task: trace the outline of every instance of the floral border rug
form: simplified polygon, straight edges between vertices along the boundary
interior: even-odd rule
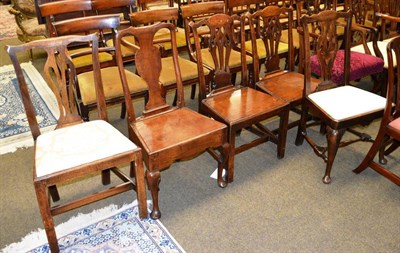
[[[33,146],[33,140],[23,105],[15,72],[12,65],[0,66],[0,154],[16,151],[17,148]],[[42,132],[53,130],[57,122],[56,120],[59,114],[56,100],[52,92],[44,80],[41,75],[31,63],[21,63],[24,72],[28,87],[31,94],[32,102],[35,108],[38,122]]]
[[[162,224],[159,220],[152,220],[149,216],[142,220],[139,218],[137,202],[119,208],[114,205],[98,210],[96,210],[89,214],[81,214],[56,227],[59,245],[61,252],[139,252],[159,253],[163,252],[174,253],[185,253],[185,251]],[[49,248],[46,240],[45,233],[42,229],[37,232],[34,232],[26,237],[19,243],[12,244],[0,251],[2,252],[27,252],[31,253],[40,252],[50,252]],[[89,220],[92,224],[87,224]]]

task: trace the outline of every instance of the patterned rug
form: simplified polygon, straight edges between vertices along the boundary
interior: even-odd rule
[[[137,201],[133,203],[124,206],[119,209],[114,205],[95,211],[89,214],[81,214],[56,227],[56,231],[59,239],[60,252],[136,252],[163,253],[161,252],[176,253],[184,253],[185,251],[179,244],[170,234],[160,221],[149,218],[141,220],[138,215]],[[44,230],[39,230],[38,232],[34,232],[24,238],[21,242],[12,244],[0,251],[2,252],[49,252],[49,248],[46,239]],[[92,224],[87,224],[89,220]]]
[[[8,5],[0,5],[0,40],[6,39],[13,38],[17,37],[16,30],[17,27],[14,16],[9,13],[8,10],[11,7]]]
[[[9,65],[0,67],[0,154],[16,151],[17,148],[33,146],[33,141],[20,95],[17,79],[12,65]],[[31,94],[32,102],[35,108],[38,122],[42,132],[54,129],[59,112],[56,100],[53,94],[40,74],[31,63],[23,63],[22,66],[27,82],[28,88]]]

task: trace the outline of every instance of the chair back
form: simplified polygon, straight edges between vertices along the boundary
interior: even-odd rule
[[[91,0],[63,0],[59,1],[54,1],[45,3],[39,5],[40,16],[45,18],[47,30],[50,37],[54,37],[58,36],[53,26],[54,22],[62,20],[67,19],[72,15],[74,18],[86,16],[86,12],[91,11],[92,9],[92,4]]]
[[[160,22],[171,22],[175,24],[179,17],[178,10],[179,9],[172,7],[169,8],[162,9],[148,10],[142,10],[144,11],[137,12],[130,14],[130,19],[132,26],[139,26],[152,24]]]
[[[265,5],[265,0],[225,0],[226,6],[225,10],[227,14],[231,15],[236,14],[240,15],[247,12],[253,12],[259,9],[263,6]]]
[[[199,73],[200,78],[204,78],[203,67],[202,50],[205,49],[211,54],[213,66],[207,66],[214,71],[212,76],[211,87],[204,87],[204,80],[200,82],[200,98],[205,98],[207,92],[210,94],[228,88],[233,87],[232,78],[229,65],[230,57],[233,50],[238,48],[238,44],[244,41],[244,29],[242,26],[241,29],[240,36],[237,36],[235,29],[237,24],[240,20],[239,16],[235,15],[231,16],[226,14],[216,14],[195,23],[193,21],[189,24],[193,32]],[[241,61],[242,85],[247,86],[248,79],[247,74],[247,67],[245,57],[245,48],[241,47]],[[198,32],[204,30],[204,26],[210,33],[206,36],[202,35]]]
[[[259,66],[259,56],[258,51],[262,49],[257,48],[259,45],[258,40],[262,40],[266,54],[266,58],[264,64],[266,73],[272,72],[280,69],[280,59],[279,46],[283,29],[288,29],[288,63],[290,72],[294,70],[294,60],[292,27],[293,23],[293,8],[279,7],[275,5],[270,5],[261,10],[259,10],[252,14],[248,12],[242,17],[242,21],[249,24],[253,58],[255,62],[255,66]],[[259,80],[259,67],[254,67],[255,80]]]
[[[224,1],[211,1],[209,2],[205,2],[186,4],[188,5],[181,6],[181,14],[183,21],[183,26],[185,31],[186,41],[191,60],[196,61],[196,57],[195,52],[196,50],[192,40],[193,36],[193,33],[189,25],[190,22],[195,22],[202,19],[206,18],[217,13],[224,13],[225,4]],[[204,33],[208,33],[209,31],[205,29]]]
[[[400,57],[400,36],[395,38],[390,41],[387,47],[388,65],[388,86],[386,98],[387,98],[387,102],[383,118],[383,120],[387,120],[390,122],[400,117]],[[395,65],[394,63],[398,63]]]
[[[161,71],[161,53],[159,47],[153,43],[154,37],[157,32],[162,29],[167,29],[170,34],[172,49],[172,54],[174,66],[174,73],[176,77],[177,95],[177,107],[184,107],[184,101],[181,74],[178,61],[178,53],[176,43],[176,25],[169,23],[160,23],[142,27],[130,27],[120,31],[116,37],[116,57],[124,92],[127,109],[128,119],[129,122],[134,122],[136,118],[131,99],[130,92],[128,87],[127,78],[124,71],[124,66],[120,49],[122,45],[137,49],[135,56],[136,61],[135,63],[138,74],[147,82],[149,97],[144,109],[143,116],[145,117],[164,112],[172,108],[167,102],[165,96],[165,88],[159,83],[159,79]],[[124,37],[133,36],[137,45],[125,42]]]
[[[332,10],[328,10],[309,16],[304,14],[300,19],[301,26],[298,30],[302,37],[300,52],[301,52],[301,59],[304,59],[304,65],[305,87],[303,91],[305,96],[311,93],[311,72],[320,75],[321,82],[316,90],[322,90],[337,86],[338,82],[332,80],[332,76],[334,63],[337,57],[344,63],[339,66],[344,68],[344,81],[339,83],[345,85],[349,83],[350,73],[350,38],[351,16],[351,12],[337,12]],[[339,43],[337,29],[338,20],[344,20],[345,22],[344,45],[344,49],[339,52]],[[312,24],[313,29],[310,32],[309,25]]]
[[[129,14],[134,12],[136,9],[136,1],[134,0],[120,0],[116,1],[102,0],[91,0],[92,4],[92,8],[95,12],[97,15],[110,14],[119,13],[121,16],[121,20],[120,25],[127,26],[131,25],[130,24],[129,19]]]
[[[57,128],[68,126],[82,122],[82,120],[78,112],[76,105],[74,89],[76,80],[76,73],[75,68],[68,50],[68,46],[75,43],[91,43],[93,46],[91,50],[94,73],[93,77],[95,83],[98,100],[97,101],[98,111],[100,119],[107,120],[107,113],[105,109],[105,104],[104,93],[102,85],[100,70],[100,66],[98,58],[98,37],[96,34],[86,35],[87,36],[74,35],[41,40],[33,41],[22,45],[14,46],[7,46],[6,49],[10,57],[15,70],[21,94],[22,100],[26,113],[30,129],[35,141],[40,134],[40,129],[35,114],[35,109],[31,99],[26,80],[21,67],[18,57],[18,53],[33,49],[39,49],[44,51],[47,55],[43,71],[45,80],[53,92],[58,104],[59,110],[59,116],[57,124]]]

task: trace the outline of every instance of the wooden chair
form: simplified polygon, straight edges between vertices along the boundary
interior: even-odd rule
[[[120,16],[120,25],[117,29],[123,29],[131,25],[130,22],[129,14],[133,13],[136,9],[136,0],[119,0],[115,1],[103,0],[91,0],[92,4],[92,9],[97,15],[108,14],[113,14],[118,13]],[[123,58],[125,63],[134,62],[134,56],[135,52],[127,49],[126,47],[121,47]],[[114,46],[112,37],[105,33],[105,44],[110,47]],[[133,37],[128,39],[133,42]]]
[[[302,55],[305,60],[303,98],[301,120],[298,129],[296,141],[296,145],[301,145],[305,138],[316,154],[326,162],[326,170],[322,181],[327,184],[331,182],[330,174],[332,167],[338,148],[346,146],[355,141],[340,142],[347,129],[360,124],[364,125],[381,116],[386,102],[386,99],[378,95],[353,86],[348,85],[350,77],[350,46],[351,12],[338,12],[329,10],[310,16],[304,15],[300,20],[302,25],[303,41],[304,49],[300,50]],[[336,25],[339,19],[343,19],[346,23],[344,41],[345,45],[343,53],[344,60],[340,68],[344,68],[344,82],[338,82],[333,79],[334,75],[333,69],[334,63],[340,56],[338,37]],[[310,113],[321,120],[322,124],[325,128],[327,143],[327,147],[319,146],[308,133],[306,123]],[[313,93],[311,78],[311,73],[316,71],[316,66],[320,67],[321,81]],[[309,23],[317,23],[319,33],[310,33],[308,27]],[[323,64],[314,65],[313,69],[312,61],[317,61]]]
[[[55,37],[73,33],[67,33],[67,31],[63,34],[61,34],[55,30],[54,23],[72,19],[73,18],[83,17],[92,11],[92,4],[91,0],[62,0],[60,1],[53,1],[45,3],[39,5],[40,15],[42,17],[45,19],[47,32],[49,35],[49,37]],[[87,55],[79,56],[79,52],[84,51],[89,49],[87,45],[86,47],[80,46],[82,47],[76,47],[72,53],[76,53],[78,55],[73,57],[73,61],[75,65],[78,74],[84,72],[92,70],[91,56]],[[99,55],[101,67],[105,67],[114,65],[114,60],[112,54],[105,52],[100,52]]]
[[[277,154],[278,158],[284,158],[286,140],[289,108],[289,104],[285,101],[249,87],[248,88],[247,66],[245,48],[240,53],[240,65],[242,76],[242,86],[235,86],[231,77],[232,73],[229,65],[230,57],[234,57],[233,48],[239,43],[244,42],[244,22],[241,22],[240,40],[236,40],[235,21],[240,17],[224,14],[217,14],[196,23],[191,22],[190,26],[193,32],[196,49],[197,61],[200,77],[200,92],[199,94],[200,112],[228,125],[228,138],[230,146],[228,168],[228,182],[233,181],[234,173],[234,161],[235,155],[267,141],[277,144]],[[243,130],[247,130],[251,133],[254,133],[257,138],[250,142],[237,147],[235,143],[236,136]],[[274,134],[261,122],[276,116],[279,116],[279,132]],[[211,85],[206,86],[202,73],[205,62],[207,67],[212,64],[214,68]],[[210,33],[208,37],[203,38],[203,44],[208,45],[207,49],[201,46],[202,36],[198,33],[204,30],[203,26],[206,26]],[[207,50],[210,55],[211,63],[207,62],[201,50]]]
[[[387,154],[398,148],[400,141],[400,65],[394,66],[395,58],[399,63],[400,57],[400,37],[396,37],[389,42],[387,49],[388,60],[389,66],[388,70],[389,77],[386,105],[377,136],[366,156],[358,167],[353,170],[356,174],[360,173],[369,167],[390,180],[399,186],[400,186],[400,176],[395,174],[380,164],[386,164],[386,160],[383,155],[386,147],[391,143],[393,143],[390,150]],[[374,158],[379,151],[379,163],[375,162]],[[397,101],[394,106],[393,101]]]
[[[378,57],[384,61],[384,71],[380,71],[379,73],[373,73],[371,76],[374,85],[371,90],[376,93],[380,92],[382,96],[386,95],[386,91],[387,65],[388,67],[386,52],[387,41],[383,42],[378,40],[379,36],[376,23],[374,27],[373,24],[368,15],[371,15],[373,6],[370,5],[367,0],[357,0],[355,1],[345,1],[345,10],[351,10],[353,14],[352,34],[351,51]]]
[[[7,51],[13,63],[29,125],[34,141],[34,158],[33,181],[39,207],[51,252],[59,252],[57,238],[52,217],[111,196],[133,189],[137,192],[140,214],[140,218],[145,218],[147,214],[146,194],[141,149],[107,122],[107,115],[98,57],[98,39],[96,34],[84,36],[67,36],[34,41],[29,43],[17,46],[7,46]],[[35,109],[30,96],[25,78],[18,59],[18,54],[34,48],[40,49],[47,53],[47,59],[44,65],[44,76],[58,103],[59,109],[59,116],[55,130],[41,134],[35,114]],[[83,122],[78,113],[73,96],[73,83],[76,79],[76,72],[71,58],[68,51],[68,44],[77,43],[92,43],[93,67],[93,72],[98,100],[98,109],[99,119],[89,122]],[[101,172],[103,184],[110,184],[110,171],[114,172],[123,182],[95,193],[91,193],[84,197],[66,202],[54,203],[49,202],[51,197],[53,202],[57,202],[60,198],[57,186],[72,182],[77,186],[90,176]],[[135,178],[134,180],[122,173],[118,168],[130,164],[130,176]]]
[[[292,44],[292,29],[291,25],[292,21],[292,9],[283,7],[273,6],[267,6],[267,7],[252,14],[248,13],[245,17],[249,22],[251,29],[251,41],[253,45],[251,47],[255,61],[259,58],[259,53],[265,57],[264,65],[265,75],[260,79],[259,71],[255,72],[256,80],[261,80],[255,84],[257,88],[269,94],[287,101],[290,105],[290,110],[300,115],[301,111],[299,107],[303,101],[304,75],[295,71],[294,66],[294,48]],[[288,44],[284,44],[288,46],[288,70],[283,70],[280,66],[280,48],[282,31],[284,28],[281,22],[282,18],[288,20]],[[319,83],[319,79],[313,78],[311,88],[313,92]],[[298,125],[299,120],[290,121],[288,129]]]
[[[175,24],[176,28],[177,47],[179,52],[187,52],[186,38],[184,29],[177,25],[178,21],[180,18],[178,6],[174,4],[172,0],[168,1],[152,0],[140,0],[139,2],[141,7],[139,8],[139,12],[144,11],[151,11],[149,10],[155,11],[157,10],[162,12],[162,10],[176,8],[178,14],[165,19],[166,20]],[[156,40],[158,40],[160,45],[162,45],[162,50],[163,56],[169,56],[172,54],[171,45],[168,32],[160,31],[155,37]],[[152,17],[157,21],[162,20],[156,17]],[[150,14],[153,13],[157,15],[157,12],[145,12]],[[164,4],[169,3],[166,5]]]
[[[111,62],[101,67],[102,76],[107,105],[121,104],[121,118],[124,118],[126,113],[125,102],[121,83],[115,77],[119,75],[115,59],[115,48],[105,45],[104,31],[109,31],[110,40],[115,40],[116,29],[120,27],[120,18],[119,14],[110,14],[108,15],[97,15],[78,18],[67,19],[61,21],[51,22],[52,29],[54,32],[54,36],[64,36],[74,34],[83,34],[95,31],[99,32],[101,40],[101,51],[99,54],[111,56]],[[75,97],[79,106],[81,116],[85,121],[89,121],[89,112],[96,109],[96,101],[94,81],[92,77],[92,71],[88,68],[86,71],[78,73],[78,80],[75,93]],[[63,0],[40,5],[42,15],[47,18],[51,13],[58,12],[68,13],[68,10],[76,10],[80,8],[82,4],[87,5],[86,0],[77,0],[67,1]],[[127,75],[131,76],[129,85],[131,92],[133,98],[147,98],[147,86],[143,79],[127,69]],[[87,63],[91,62],[91,56],[88,52],[89,45],[84,45],[76,49],[71,50],[74,63],[80,67],[82,61]],[[64,8],[65,4],[69,8]]]
[[[221,1],[213,1],[207,2],[194,3],[183,6],[181,8],[188,49],[191,61],[198,62],[199,55],[196,52],[196,48],[193,43],[190,42],[191,38],[193,38],[193,32],[188,24],[191,22],[197,22],[203,20],[212,15],[218,13],[224,13],[225,3]],[[228,65],[232,74],[232,83],[236,83],[236,74],[241,72],[243,70],[241,66],[241,50],[236,43],[231,52],[231,57],[229,57],[229,62],[230,61]],[[203,65],[211,71],[215,71],[215,67],[213,61],[212,56],[207,47],[205,43],[200,44],[205,47],[199,52],[203,55],[202,56]],[[252,73],[253,65],[253,58],[248,54],[245,58],[245,60],[247,67],[246,71]],[[206,38],[210,36],[209,34],[210,32],[207,26],[202,26],[198,32],[201,37]],[[234,24],[240,28],[240,22]],[[243,75],[248,75],[248,73],[240,73]],[[254,86],[254,79],[252,79],[252,83]]]
[[[173,56],[166,56],[165,51],[165,46],[168,45],[168,49],[170,52],[172,48],[171,37],[169,31],[161,30],[155,35],[154,42],[155,44],[160,45],[162,58],[162,67],[159,80],[161,85],[167,90],[176,90],[176,85],[177,81],[174,75],[170,75],[174,71]],[[165,8],[163,9],[146,10],[134,13],[130,15],[131,22],[133,26],[140,26],[147,25],[159,22],[170,22],[175,24],[175,22],[178,18],[178,8]],[[185,58],[178,55],[179,64],[181,69],[181,78],[184,86],[188,85],[192,85],[191,98],[194,99],[196,94],[196,86],[198,82],[198,75],[197,64]],[[178,34],[183,35],[184,45],[186,49],[186,41],[185,34],[183,33],[176,32],[177,45],[180,40]],[[208,81],[210,72],[208,69],[204,69],[204,74]],[[176,104],[177,96],[176,92],[175,97],[174,104]]]
[[[158,201],[158,197],[160,178],[160,172],[168,168],[177,160],[188,159],[208,150],[218,162],[218,183],[219,187],[225,187],[227,183],[222,176],[223,169],[226,168],[226,162],[228,158],[227,127],[223,124],[189,109],[185,107],[184,95],[175,36],[175,26],[170,23],[160,23],[143,27],[132,27],[122,30],[117,36],[116,44],[117,50],[117,59],[125,95],[128,115],[129,138],[142,148],[143,159],[147,167],[146,177],[153,201],[153,209],[150,216],[155,220],[161,216]],[[134,36],[139,47],[135,56],[137,72],[147,82],[149,93],[149,100],[142,115],[136,114],[132,105],[128,87],[129,77],[125,75],[120,49],[124,36]],[[174,69],[172,70],[176,78],[177,100],[177,106],[171,106],[165,101],[163,86],[159,85],[159,79],[162,67],[160,50],[154,43],[154,36],[161,29],[168,29],[170,32],[173,54]],[[220,149],[219,154],[214,149]]]

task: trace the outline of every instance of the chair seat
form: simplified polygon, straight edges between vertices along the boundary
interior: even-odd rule
[[[388,128],[389,128],[393,131],[399,133],[397,134],[399,137],[400,133],[400,117],[394,120],[389,123]]]
[[[277,73],[270,75],[266,78],[262,79],[259,83],[256,84],[259,88],[271,95],[281,98],[290,103],[300,102],[303,96],[304,81],[304,77],[302,74],[295,72],[291,72],[281,71]],[[313,92],[317,87],[320,82],[318,79],[312,78],[312,83],[311,88]]]
[[[98,120],[88,122],[58,129],[54,131],[42,134],[37,138],[35,159],[37,178],[86,164],[126,152],[130,152],[136,149],[137,146],[111,125],[105,121]]]
[[[262,39],[258,39],[256,40],[257,52],[260,59],[265,59],[266,57],[266,51],[264,43]],[[289,47],[287,43],[281,42],[278,46],[278,54],[282,54],[288,52],[288,49]],[[245,42],[245,46],[246,50],[250,51],[251,53],[252,49],[252,41],[250,40]]]
[[[387,40],[379,41],[377,43],[378,47],[383,56],[384,64],[384,68],[387,69],[388,69],[388,65],[387,52],[386,50],[387,46],[391,39],[385,39]],[[363,46],[362,44],[351,48],[351,51],[362,53],[366,52],[365,51]],[[367,45],[372,55],[376,56],[374,51],[372,42],[368,42]],[[395,68],[397,65],[396,58],[394,57],[393,62]]]
[[[159,79],[161,83],[165,86],[176,84],[176,78],[174,72],[173,58],[171,57],[164,57],[166,58],[162,58],[162,68]],[[191,61],[184,58],[178,56],[179,64],[181,72],[181,77],[183,82],[186,81],[197,78],[198,76],[198,72],[197,63],[195,63]],[[204,69],[204,74],[207,75],[210,73],[210,70],[206,68],[202,68]]]
[[[183,47],[186,48],[186,38],[185,33],[183,29],[178,27],[177,30],[176,35],[176,39],[177,47],[178,49]],[[164,32],[166,33],[160,32],[158,34],[157,32],[154,38],[155,41],[159,40],[163,40],[166,39],[166,40],[170,39],[170,35],[169,32]],[[163,42],[161,43],[160,43],[164,48],[166,50],[171,50],[171,43],[169,42]]]
[[[121,45],[121,50],[122,56],[123,58],[131,56],[134,56],[137,50],[135,50],[132,48],[128,48],[127,46]],[[132,44],[135,44],[135,41],[133,36],[125,36],[127,37],[123,39]],[[107,39],[106,44],[107,46],[112,47],[114,46],[113,41],[112,39],[108,40]]]
[[[216,94],[202,101],[203,105],[211,110],[228,124],[231,125],[239,123],[243,121],[249,122],[249,118],[261,117],[265,116],[266,118],[270,115],[276,115],[277,111],[289,104],[285,101],[260,91],[246,87],[242,88],[219,93],[221,94]],[[252,100],[252,104],[248,102]],[[260,121],[258,118],[257,122]]]
[[[366,76],[382,72],[384,65],[384,61],[380,58],[371,55],[355,52],[350,52],[350,81],[360,79]],[[332,75],[331,80],[338,84],[342,84],[344,77],[344,50],[338,50],[332,69]],[[311,63],[311,72],[319,76],[321,71],[319,61],[316,54],[310,57]]]
[[[74,58],[72,60],[75,67],[76,68],[78,68],[92,65],[92,55],[88,54],[89,55],[85,55]],[[113,60],[113,56],[110,54],[105,52],[101,52],[100,51],[99,56],[100,63],[112,61]],[[70,50],[70,54],[73,55],[73,54],[88,50],[88,48],[80,48],[76,49]]]
[[[159,153],[158,160],[162,161],[163,154],[168,154],[169,156],[164,159],[171,162],[171,156],[182,153],[182,150],[188,149],[188,155],[190,152],[190,145],[195,144],[209,146],[212,141],[218,141],[220,146],[223,131],[220,131],[226,127],[226,125],[198,113],[187,108],[183,107],[183,108],[172,110],[154,117],[150,117],[134,122],[134,131],[137,131],[137,135],[143,143],[143,148],[149,155]],[[211,138],[213,133],[217,135],[221,135],[220,138]],[[175,148],[176,152],[170,151]],[[160,170],[165,167],[159,166]],[[207,138],[207,140],[202,139]]]
[[[123,90],[122,85],[120,80],[119,71],[117,65],[112,67],[102,68],[101,70],[101,74],[103,85],[104,92],[106,99],[109,99],[123,96]],[[81,96],[82,102],[85,105],[96,103],[97,98],[95,89],[93,73],[91,72],[84,72],[86,73],[79,74],[78,77],[79,88]],[[131,93],[135,93],[140,92],[147,90],[147,84],[142,78],[135,74],[127,70],[125,70],[129,86]],[[117,81],[120,85],[115,85]]]
[[[202,55],[203,64],[210,67],[212,69],[216,68],[215,67],[213,59],[211,53],[210,53],[208,48],[204,48],[200,50]],[[241,53],[237,51],[233,50],[232,49],[229,61],[229,67],[231,68],[240,67],[241,65]],[[253,61],[252,57],[247,55],[246,56],[246,64],[251,64]]]
[[[341,121],[365,114],[376,112],[384,109],[386,104],[386,100],[385,98],[370,92],[348,85],[313,93],[308,96],[308,99],[322,110],[332,119],[336,121]]]

